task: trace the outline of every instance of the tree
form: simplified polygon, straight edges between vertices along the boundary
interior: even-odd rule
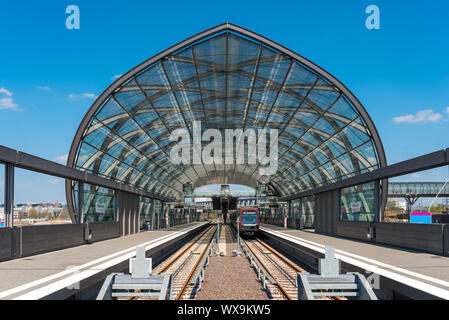
[[[67,208],[63,208],[65,209],[62,209],[59,215],[59,219],[70,219],[70,216]]]
[[[33,208],[30,208],[28,213],[28,217],[31,219],[38,219],[39,211],[38,213],[37,209]]]
[[[441,213],[443,210],[443,205],[441,204],[437,204],[439,205],[433,206],[435,205],[431,206],[430,211],[432,213]]]

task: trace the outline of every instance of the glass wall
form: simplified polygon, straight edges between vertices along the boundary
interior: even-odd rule
[[[63,224],[72,223],[65,200],[65,194],[64,179],[16,167],[14,170],[14,201],[13,222],[14,226],[18,226],[53,224]],[[4,175],[4,168],[0,170]],[[2,195],[0,199],[3,199],[3,193]]]
[[[140,224],[140,230],[151,230],[152,228],[152,217],[151,213],[152,209],[152,199],[145,197],[139,197],[139,204]]]
[[[302,220],[301,222],[303,226],[303,228],[314,228],[315,226],[315,196],[311,196],[309,197],[302,198]]]
[[[84,218],[83,223],[90,222],[95,222],[116,221],[116,200],[115,191],[111,189],[96,186],[84,183]],[[78,183],[75,183],[74,192],[74,199],[78,199]],[[76,208],[76,201],[74,201],[75,206]]]
[[[369,183],[345,188],[341,190],[341,218],[340,216],[341,221],[375,221],[374,197],[375,191],[375,185],[373,181]]]
[[[383,222],[410,223],[449,223],[449,217],[449,183],[445,182],[449,180],[449,166],[440,167],[400,176],[395,177],[388,180],[388,194],[387,201],[383,216]]]

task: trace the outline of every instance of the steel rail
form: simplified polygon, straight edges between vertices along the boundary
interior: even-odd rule
[[[268,278],[269,282],[274,285],[276,285],[277,284],[275,280],[267,271],[264,266],[262,266],[259,262],[259,260],[253,252],[249,248],[247,244],[244,240],[241,240],[240,244],[242,247],[243,252],[244,252],[246,257],[251,261],[251,266],[253,262],[254,259],[254,262],[257,266],[259,269],[259,280],[260,278],[260,272],[262,272],[264,276],[264,277]],[[251,256],[249,258],[248,255],[248,251]],[[265,284],[264,287],[265,289]]]
[[[171,266],[197,242],[207,231],[209,231],[212,226],[210,226],[205,230],[201,233],[201,234],[194,238],[194,239],[191,244],[190,244],[183,250],[179,253],[166,265],[161,270],[156,273],[158,275],[162,273],[166,270]],[[138,297],[130,297],[125,300],[138,300]]]
[[[297,272],[300,273],[307,272],[306,270],[297,266],[284,257],[276,250],[259,239],[257,237],[255,240],[261,245],[272,252],[278,258],[286,264]],[[347,300],[345,297],[335,296],[328,297],[332,300]],[[276,280],[277,284],[278,283],[280,282]]]
[[[208,249],[210,245],[214,238],[214,236],[218,229],[217,229],[212,236],[208,244],[201,254],[200,258],[198,260],[195,264],[195,265],[192,269],[182,287],[178,293],[175,299],[176,300],[181,300],[182,297],[187,287],[190,283],[192,278],[195,273],[195,272],[203,259],[204,255],[208,252]]]
[[[212,226],[210,226],[205,230],[193,240],[191,244],[190,244],[173,258],[170,262],[161,269],[157,274],[160,274],[164,272],[168,269],[177,261],[200,239],[212,228],[214,227]]]
[[[264,263],[259,259],[258,258],[256,254],[246,242],[246,240],[243,240],[247,246],[247,247],[252,253],[255,258],[257,258],[259,263],[265,270],[270,276],[271,278],[276,279]],[[293,299],[287,292],[284,288],[279,282],[280,281],[276,281],[276,284],[282,294],[289,300],[293,300]]]
[[[263,246],[269,250],[277,256],[275,257],[277,257],[289,266],[296,271],[300,273],[305,272],[307,271],[295,265],[287,259],[274,249],[268,245],[264,243],[257,238],[255,240]]]

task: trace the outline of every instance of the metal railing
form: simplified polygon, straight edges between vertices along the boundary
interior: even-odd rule
[[[240,244],[245,255],[250,262],[250,266],[256,271],[258,278],[258,279],[262,284],[263,288],[267,291],[268,291],[268,289],[266,285],[266,280],[270,281],[271,284],[276,285],[277,285],[277,282],[273,279],[269,273],[262,265],[257,258],[244,241],[240,241]]]
[[[77,203],[77,211],[78,222],[83,222],[79,219],[83,216],[84,186],[85,183],[118,191],[122,191],[139,196],[156,199],[166,202],[173,200],[126,184],[73,168],[23,152],[5,147],[0,145],[0,163],[5,164],[5,175],[4,179],[5,199],[4,207],[5,219],[5,227],[13,227],[14,195],[14,169],[19,168],[44,174],[69,180],[78,183],[78,189],[82,192],[78,192]]]

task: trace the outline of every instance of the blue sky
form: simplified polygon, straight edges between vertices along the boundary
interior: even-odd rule
[[[168,6],[165,1],[45,1],[7,2],[2,0],[0,15],[0,144],[52,160],[63,162],[80,121],[96,97],[119,75],[171,45],[212,26],[228,21],[257,32],[299,53],[327,70],[345,84],[360,100],[371,116],[383,141],[389,164],[444,148],[449,147],[449,2],[441,0],[429,1],[370,1],[358,0],[336,1],[217,1],[171,1]],[[63,184],[53,178],[19,171],[16,176],[16,201],[65,200]],[[365,26],[365,8],[372,3],[380,8],[380,30],[368,30]],[[73,4],[80,8],[80,30],[69,30],[65,27],[66,7]],[[448,174],[445,167],[435,179],[440,180]]]

